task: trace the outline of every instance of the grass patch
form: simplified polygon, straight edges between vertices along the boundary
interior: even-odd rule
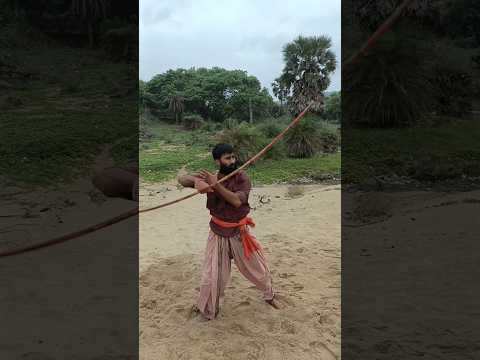
[[[160,182],[174,179],[183,166],[189,173],[204,169],[215,172],[216,166],[211,157],[211,147],[215,142],[215,132],[186,131],[176,126],[158,122],[150,122],[149,131],[153,134],[152,139],[143,144],[140,153],[140,174],[145,181],[152,182]],[[338,176],[340,172],[340,153],[324,155],[319,155],[306,159],[291,159],[287,158],[277,159],[262,159],[248,168],[247,172],[255,185],[293,182],[301,178],[320,179],[322,175],[333,175]],[[195,141],[202,133],[202,141]]]
[[[261,160],[253,166],[247,168],[247,172],[255,185],[293,182],[302,178],[319,178],[323,175],[334,175],[338,176],[340,172],[340,153],[304,159]],[[142,178],[148,182],[161,182],[174,179],[180,169],[184,166],[187,171],[194,172],[202,169],[206,169],[210,171],[215,171],[216,167],[207,148],[201,148],[182,146],[172,148],[160,149],[154,152],[142,151],[140,155],[140,174]]]
[[[5,178],[20,183],[31,185],[52,185],[73,180],[75,177],[88,175],[95,156],[99,154],[104,145],[117,143],[113,150],[113,157],[119,165],[129,158],[136,157],[138,152],[137,138],[132,139],[132,134],[138,134],[137,94],[132,85],[138,83],[137,74],[130,71],[128,64],[110,62],[100,51],[69,48],[53,43],[36,47],[32,45],[28,50],[18,48],[15,52],[23,71],[33,75],[8,91],[21,102],[2,113],[2,120],[0,124],[0,170]]]
[[[207,147],[215,145],[215,140],[213,137],[213,133],[208,131],[198,129],[191,131],[187,131],[181,126],[170,125],[160,121],[150,120],[148,127],[152,137],[152,142],[145,142],[145,147],[158,146],[159,143],[175,145],[184,145],[202,147]]]
[[[207,149],[200,147],[194,147],[182,145],[175,145],[177,146],[163,147],[156,148],[155,151],[141,151],[140,156],[140,174],[143,179],[149,182],[161,182],[173,179],[179,170],[183,167],[188,171],[195,171],[203,168],[213,170],[213,162]]]
[[[477,165],[480,160],[480,123],[465,121],[454,124],[450,124],[437,127],[382,130],[365,129],[344,131],[342,151],[345,155],[343,159],[342,178],[345,182],[356,183],[361,182],[373,176],[392,175],[411,177],[420,180],[434,180],[459,177],[463,175],[476,176],[480,175],[480,170]]]
[[[257,185],[264,184],[287,183],[294,182],[302,178],[319,179],[325,175],[332,175],[339,176],[340,172],[340,166],[341,156],[339,152],[335,154],[317,155],[311,158],[303,159],[262,160],[247,170],[253,182]]]
[[[92,117],[90,113],[81,112],[60,114],[53,111],[46,112],[42,111],[42,117],[30,117],[26,114],[22,114],[23,121],[18,121],[18,115],[5,114],[0,129],[0,171],[10,179],[30,184],[41,185],[48,185],[59,181],[64,182],[69,181],[86,171],[104,144],[112,143],[123,137],[127,137],[136,129],[134,123],[130,128],[124,125],[131,118],[119,119],[120,116],[129,116],[125,114],[117,114],[117,118],[112,118],[111,114],[96,114]],[[126,147],[117,147],[116,159],[120,164],[125,158],[133,156],[137,148],[136,143],[129,146],[129,154],[125,153]]]

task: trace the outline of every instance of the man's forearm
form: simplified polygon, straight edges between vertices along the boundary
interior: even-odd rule
[[[180,184],[185,187],[189,187],[193,188],[195,185],[195,181],[200,178],[197,177],[193,175],[181,175],[183,176],[179,176],[178,179],[177,179]]]
[[[222,184],[218,183],[217,184],[213,186],[213,189],[219,193],[225,200],[234,206],[238,208],[242,205],[242,203],[238,195],[225,188]]]

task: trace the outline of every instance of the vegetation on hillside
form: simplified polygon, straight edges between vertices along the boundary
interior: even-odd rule
[[[13,1],[1,4],[0,43],[4,51],[0,56],[0,77],[2,117],[0,124],[0,166],[2,180],[13,181],[17,184],[52,185],[67,181],[79,176],[88,176],[95,158],[105,146],[112,146],[111,153],[115,161],[120,164],[138,156],[137,78],[135,68],[127,62],[132,60],[127,52],[115,60],[101,42],[95,42],[90,49],[88,30],[75,29],[75,24],[66,25],[57,19],[50,18],[44,14],[58,14],[63,10],[68,11],[73,2],[60,0],[48,7],[45,2]],[[129,20],[118,18],[119,27],[128,24]],[[95,30],[95,38],[100,39],[102,32]],[[117,11],[119,6],[113,5],[107,11]],[[75,46],[71,46],[75,38]]]

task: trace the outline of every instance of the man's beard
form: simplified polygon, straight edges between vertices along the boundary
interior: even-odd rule
[[[221,164],[220,169],[220,173],[226,175],[230,174],[238,168],[238,166],[237,162],[234,163],[228,166]]]

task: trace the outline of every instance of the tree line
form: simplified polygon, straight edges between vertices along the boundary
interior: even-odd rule
[[[256,77],[243,70],[227,70],[219,67],[207,68],[173,69],[156,75],[146,82],[139,80],[140,112],[148,111],[158,118],[174,118],[178,124],[186,114],[194,114],[205,120],[221,122],[229,118],[248,121],[279,117],[287,113],[295,115],[304,109],[311,100],[315,102],[314,111],[323,117],[336,121],[340,121],[340,109],[339,92],[325,98],[325,91],[330,84],[330,78],[336,67],[336,58],[331,48],[331,40],[324,36],[316,36],[308,37],[300,36],[283,47],[284,67],[280,75],[272,84],[275,99]]]

